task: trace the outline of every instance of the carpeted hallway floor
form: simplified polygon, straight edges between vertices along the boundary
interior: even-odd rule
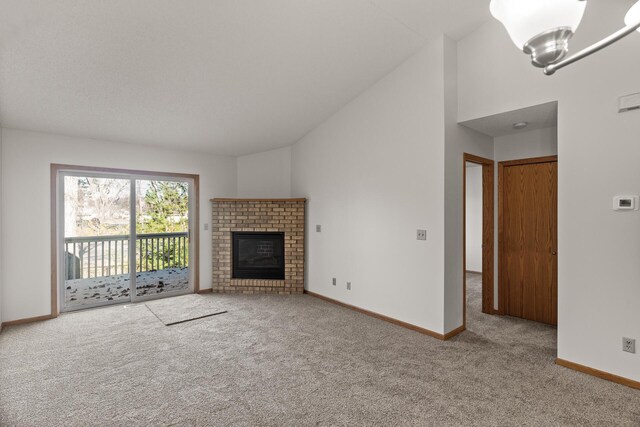
[[[469,278],[468,331],[446,343],[311,297],[243,296],[206,296],[217,300],[228,313],[167,328],[142,304],[127,307],[119,306],[69,314],[50,321],[8,328],[0,336],[0,426],[153,426],[176,425],[222,426],[231,425],[280,426],[377,425],[381,426],[508,425],[564,426],[569,425],[640,425],[640,391],[581,374],[555,365],[555,329],[525,321],[481,314],[479,279]]]

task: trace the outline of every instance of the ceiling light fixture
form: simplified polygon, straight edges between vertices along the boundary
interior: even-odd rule
[[[569,41],[575,33],[583,17],[587,4],[587,0],[491,0],[490,9],[492,15],[504,25],[516,46],[531,57],[533,65],[544,69],[544,74],[549,75],[614,43],[637,30],[640,31],[640,0],[630,9],[625,18],[625,27],[609,36],[570,57],[565,58],[568,52]]]
[[[514,129],[519,130],[523,129],[527,127],[529,123],[527,122],[516,122],[518,123],[514,123],[513,126]]]
[[[628,12],[625,17],[625,25],[630,26],[636,23],[640,22],[640,1],[638,1]],[[640,32],[640,29],[636,30]]]

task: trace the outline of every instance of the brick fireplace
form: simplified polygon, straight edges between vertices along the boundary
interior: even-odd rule
[[[306,199],[219,199],[212,199],[213,276],[213,293],[243,293],[302,294],[304,289],[304,261],[305,207]],[[282,255],[284,255],[284,279],[269,278],[283,276],[273,274],[274,266],[282,267]],[[279,247],[271,238],[284,235],[283,249]],[[247,254],[252,250],[251,241],[255,241],[253,258]],[[242,249],[245,255],[237,253]],[[260,273],[262,267],[265,274]],[[254,263],[256,268],[251,268]]]

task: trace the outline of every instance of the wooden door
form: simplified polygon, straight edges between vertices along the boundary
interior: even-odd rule
[[[554,325],[557,325],[557,157],[551,157],[499,163],[499,171],[500,255],[500,272],[501,310],[503,314]]]

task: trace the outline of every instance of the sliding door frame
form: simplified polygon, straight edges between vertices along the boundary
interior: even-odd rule
[[[127,257],[130,281],[128,283],[131,290],[135,290],[135,277],[131,273],[131,262],[136,260],[130,255],[135,252],[135,235],[134,230],[136,221],[135,208],[135,180],[132,175],[90,171],[60,170],[57,175],[59,192],[57,196],[59,205],[59,216],[57,224],[58,230],[58,240],[56,243],[60,255],[57,259],[59,271],[58,276],[58,297],[59,303],[58,308],[60,312],[66,312],[103,307],[120,303],[128,303],[133,302],[133,291],[130,292],[130,296],[128,300],[115,301],[101,300],[100,301],[72,308],[65,307],[65,294],[66,280],[65,276],[66,264],[66,260],[64,256],[64,240],[66,236],[65,223],[65,186],[64,181],[66,177],[81,177],[115,180],[126,182],[129,184],[129,208],[130,216],[128,236]],[[94,252],[97,254],[97,245]],[[96,269],[98,264],[96,259]],[[124,252],[124,246],[121,251]]]
[[[62,256],[59,243],[63,237],[64,224],[62,226],[64,207],[62,178],[65,174],[108,177],[118,179],[130,179],[130,190],[131,210],[135,211],[135,180],[171,180],[190,181],[192,188],[189,193],[189,237],[192,256],[189,263],[190,273],[190,292],[199,293],[199,204],[199,175],[124,169],[107,168],[57,164],[51,164],[50,178],[51,193],[51,317],[57,317],[60,312],[62,298],[59,299],[61,284],[63,280]],[[130,242],[133,238],[135,227],[135,215],[131,217],[130,228]],[[131,293],[131,302],[138,302],[147,300],[152,298],[136,297],[133,289]],[[129,264],[135,266],[135,243],[134,250],[129,249]],[[136,275],[132,272],[130,266],[130,274]]]

